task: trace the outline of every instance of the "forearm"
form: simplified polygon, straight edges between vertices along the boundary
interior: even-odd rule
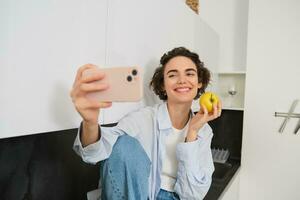
[[[97,123],[96,125],[86,124],[82,122],[80,129],[75,139],[73,147],[74,151],[81,157],[84,162],[94,164],[98,163],[100,161],[107,159],[110,155],[114,145],[117,140],[118,136],[121,135],[121,131],[117,128],[113,127],[105,127],[101,128],[101,139],[100,137],[99,126]]]
[[[81,142],[83,147],[85,147],[96,142],[100,139],[101,135],[100,127],[99,127],[98,123],[89,123],[83,120],[81,133],[80,138]]]
[[[185,139],[185,142],[191,142],[196,140],[197,138],[197,131],[195,131],[189,130]]]
[[[202,123],[192,124],[192,122],[189,126],[187,134],[185,141],[186,142],[192,142],[196,140],[197,140],[198,136],[198,133],[201,128],[202,130],[202,127],[206,124],[204,123],[200,122]]]

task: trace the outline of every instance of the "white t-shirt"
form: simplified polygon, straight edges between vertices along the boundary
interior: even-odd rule
[[[178,143],[180,143],[184,142],[187,133],[188,127],[189,122],[188,122],[183,129],[180,130],[173,127],[173,132],[171,133],[166,137],[164,146],[165,150],[165,158],[162,162],[161,184],[161,188],[167,191],[174,192],[174,188],[176,180],[178,163],[176,156],[176,147]]]

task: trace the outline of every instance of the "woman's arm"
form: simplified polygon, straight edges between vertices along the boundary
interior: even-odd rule
[[[220,101],[214,108],[213,113],[208,113],[207,109],[202,105],[200,110],[191,120],[186,138],[185,143],[179,144],[177,148],[178,169],[177,180],[175,187],[175,191],[177,192],[181,199],[198,200],[203,199],[208,191],[211,184],[212,179],[212,175],[214,168],[210,145],[211,145],[212,136],[213,136],[212,130],[207,123],[207,122],[218,118],[221,114],[222,106]]]
[[[141,132],[141,125],[143,128],[147,128],[145,122],[145,118],[149,118],[143,109],[138,111],[132,112],[128,114],[121,119],[116,126],[112,127],[101,127],[101,137],[95,142],[84,147],[81,143],[80,136],[80,129],[74,143],[73,147],[76,153],[82,157],[85,162],[94,164],[109,157],[112,151],[112,149],[119,136],[126,134],[132,137],[138,137]],[[83,129],[83,123],[80,128]]]
[[[217,118],[221,115],[222,107],[222,105],[220,101],[219,101],[217,105],[214,105],[212,113],[208,113],[208,112],[205,106],[201,106],[201,108],[197,114],[193,116],[189,125],[188,134],[187,132],[186,140],[184,141],[188,142],[195,141],[197,138],[199,130],[208,122],[213,120]]]
[[[210,187],[212,179],[212,175],[214,168],[210,145],[213,134],[211,128],[206,124],[199,132],[198,139],[192,142],[178,144],[177,149],[178,168],[177,179],[175,186],[175,192],[179,195],[180,199],[185,200],[200,200],[204,198]]]
[[[82,124],[82,129],[80,135],[80,139],[83,147],[85,147],[96,142],[100,139],[101,135],[100,127],[98,123],[94,123],[90,124],[89,122],[83,121]]]
[[[82,125],[82,129],[80,135],[80,139],[82,143],[83,147],[87,146],[94,143],[100,139],[101,135],[100,130],[98,124],[98,119],[100,112],[100,108],[106,108],[111,106],[111,102],[100,102],[91,100],[86,97],[87,93],[106,90],[109,86],[108,84],[96,82],[97,81],[102,80],[105,76],[104,72],[98,69],[97,66],[90,64],[86,64],[78,69],[73,85],[70,95],[75,108],[82,118],[83,120]],[[90,70],[92,73],[87,76],[83,76],[83,72],[86,70]]]
[[[100,126],[98,124],[98,120],[101,108],[106,108],[111,106],[111,102],[100,102],[93,100],[87,98],[87,94],[91,92],[102,91],[107,89],[109,85],[99,82],[99,80],[102,80],[105,76],[104,72],[100,70],[97,66],[90,64],[86,64],[78,69],[73,85],[70,95],[75,108],[82,118],[82,123],[79,130],[76,138],[73,147],[77,154],[79,154],[85,162],[91,163],[95,163],[109,156],[109,152],[113,145],[117,137],[116,134],[111,134],[113,135],[106,134],[104,138],[100,141],[100,139],[103,135],[100,130]],[[91,74],[84,76],[83,74],[85,70],[89,70]]]

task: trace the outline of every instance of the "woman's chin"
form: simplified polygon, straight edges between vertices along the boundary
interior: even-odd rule
[[[169,102],[172,102],[178,104],[183,104],[192,103],[193,99],[194,98],[177,98],[175,99],[168,99]]]

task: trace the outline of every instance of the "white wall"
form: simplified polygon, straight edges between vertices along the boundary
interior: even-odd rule
[[[299,132],[296,136],[293,132],[299,119],[291,118],[287,123],[283,133],[277,131],[285,118],[274,117],[274,112],[288,112],[292,103],[296,99],[300,99],[300,92],[299,88],[300,82],[300,62],[299,58],[300,46],[300,1],[296,0],[267,0],[263,1],[257,0],[249,0],[249,9],[248,45],[247,64],[247,71],[245,101],[244,122],[240,184],[240,200],[280,200],[284,199],[293,200],[300,200],[300,194],[299,188],[300,176],[299,166],[300,160],[300,141]],[[300,113],[300,107],[298,103],[293,113]]]

